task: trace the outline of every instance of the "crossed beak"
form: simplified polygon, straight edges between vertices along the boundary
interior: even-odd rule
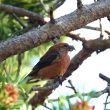
[[[70,45],[69,44],[68,51],[72,51],[75,50],[74,46]]]

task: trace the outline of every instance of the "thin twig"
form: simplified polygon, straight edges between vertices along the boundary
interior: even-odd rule
[[[99,76],[99,77],[108,83],[108,85],[103,92],[104,93],[108,93],[107,98],[106,96],[106,100],[104,104],[105,104],[104,109],[105,110],[106,110],[106,107],[108,103],[107,101],[109,96],[110,96],[110,78],[100,73]]]
[[[21,30],[16,31],[16,32],[11,35],[12,37],[18,34],[18,35],[23,34],[24,31],[24,33],[27,32],[30,28],[25,25],[18,16],[14,13],[15,14],[12,14],[16,21],[21,25],[23,29]]]
[[[100,17],[99,21],[100,31],[100,38],[103,38],[102,26],[101,19]],[[100,1],[98,0],[94,0],[94,2]]]
[[[100,30],[101,28],[100,33],[100,38],[103,38],[102,26],[101,19],[101,17],[99,20]]]
[[[13,16],[16,20],[17,22],[18,20],[18,22],[23,28],[27,28],[27,27],[20,19],[15,13],[12,14]]]
[[[83,7],[82,1],[81,0],[77,0],[77,8],[80,9]]]
[[[58,8],[62,5],[63,5],[63,3],[67,0],[59,0],[61,1],[58,0],[56,4],[53,8],[53,10],[57,9]]]
[[[44,0],[40,0],[40,2],[43,7],[43,8],[47,14],[49,12],[46,8],[45,3],[44,5]]]
[[[74,40],[78,40],[84,43],[86,42],[85,38],[81,38],[79,35],[79,34],[68,33],[65,35],[73,39]]]
[[[105,29],[105,34],[106,32],[109,36],[110,34],[110,32],[106,30]]]
[[[55,23],[55,20],[53,15],[53,11],[60,7],[65,1],[66,0],[59,0],[61,1],[58,0],[56,4],[52,7],[50,7],[49,16],[50,14],[50,21],[53,23]]]
[[[52,7],[51,6],[49,10],[47,9],[46,8],[45,3],[44,5],[44,0],[40,0],[40,2],[43,7],[45,11],[45,12],[49,14],[51,23],[55,23],[54,16],[53,15],[53,11],[60,7],[65,1],[66,0],[59,0],[61,1],[58,0],[56,4]]]
[[[54,10],[60,7],[65,1],[66,0],[59,0],[61,1],[58,0],[56,4],[54,5],[52,9]],[[40,2],[44,9],[46,13],[49,13],[49,10],[47,10],[45,4],[44,5],[44,0],[40,0]]]
[[[71,81],[72,80],[68,80],[69,83],[71,87],[72,90],[73,88],[75,95],[77,92]]]
[[[94,30],[97,31],[101,31],[101,29],[97,27],[86,26],[84,27],[83,28]]]
[[[51,6],[49,13],[50,18],[50,22],[54,24],[55,22],[55,20],[53,14],[53,8]]]
[[[41,105],[49,110],[54,110],[50,108],[43,104],[44,105]]]
[[[110,84],[110,78],[109,78],[106,76],[100,73],[99,72],[99,77],[105,81]]]
[[[110,23],[110,15],[108,16],[107,17],[107,18]]]
[[[106,98],[105,105],[104,103],[105,107],[104,105],[104,110],[106,110],[107,102],[109,95],[109,93]]]

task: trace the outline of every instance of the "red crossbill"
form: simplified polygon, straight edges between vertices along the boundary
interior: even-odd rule
[[[31,80],[40,78],[41,79],[53,79],[57,77],[63,76],[65,73],[67,69],[70,64],[70,58],[68,54],[68,52],[74,50],[74,47],[70,45],[69,45],[66,43],[58,43],[54,45],[55,46],[50,47],[48,51],[45,54],[40,60],[33,68],[31,72],[30,72],[28,76],[29,76]]]

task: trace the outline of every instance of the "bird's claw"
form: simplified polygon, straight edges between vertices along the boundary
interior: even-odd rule
[[[55,78],[54,82],[57,82],[58,80],[59,84],[61,84],[62,86],[63,77],[61,76],[59,76]]]

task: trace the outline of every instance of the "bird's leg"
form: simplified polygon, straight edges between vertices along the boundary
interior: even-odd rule
[[[61,84],[62,86],[63,76],[61,74],[60,76],[56,77],[54,81],[56,83],[58,80],[59,84]]]
[[[59,76],[59,82],[62,86],[63,77],[64,76]]]
[[[58,36],[49,36],[49,40],[50,38],[54,44],[57,44],[59,40],[60,37]]]

